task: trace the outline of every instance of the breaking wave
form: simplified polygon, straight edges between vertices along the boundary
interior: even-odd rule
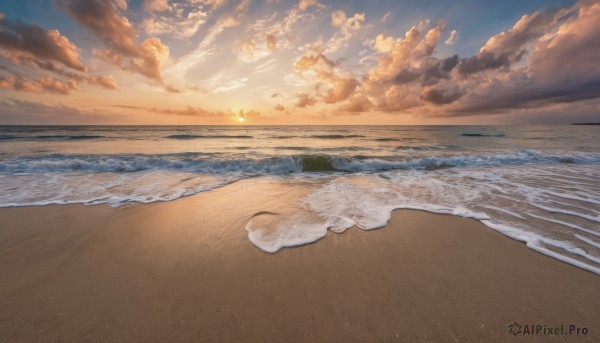
[[[146,171],[180,171],[202,173],[227,173],[280,174],[326,171],[350,173],[361,172],[376,172],[394,170],[434,170],[440,168],[482,166],[496,166],[534,164],[589,164],[600,163],[600,153],[585,152],[575,153],[549,153],[533,150],[522,150],[514,153],[488,154],[459,153],[445,156],[413,158],[407,157],[395,160],[387,160],[372,156],[360,156],[348,157],[329,155],[296,155],[262,158],[228,158],[212,153],[187,153],[150,155],[144,154],[120,155],[68,154],[58,154],[38,156],[15,157],[0,159],[0,173],[43,173],[74,172],[115,172],[122,173]]]

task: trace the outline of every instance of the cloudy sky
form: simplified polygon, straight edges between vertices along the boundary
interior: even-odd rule
[[[391,0],[360,1],[314,0],[1,0],[0,5],[0,124],[234,124],[242,121],[246,124],[497,124],[600,122],[600,2],[595,0],[417,1]]]

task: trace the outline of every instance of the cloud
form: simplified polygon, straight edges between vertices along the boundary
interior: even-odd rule
[[[62,104],[50,105],[24,100],[20,100],[12,98],[0,101],[0,122],[4,124],[12,125],[25,124],[34,124],[39,125],[43,123],[54,124],[72,124],[76,123],[81,124],[104,123],[111,115],[114,119],[115,114],[108,113],[102,114],[96,111],[80,109],[75,107]]]
[[[465,74],[470,74],[492,69],[497,69],[510,66],[514,62],[520,60],[523,54],[516,56],[518,58],[511,59],[509,55],[505,53],[498,55],[492,52],[485,51],[476,55],[462,60],[458,69],[460,73]]]
[[[337,103],[346,99],[353,93],[359,83],[353,76],[346,72],[339,69],[336,63],[327,58],[324,54],[319,51],[318,45],[296,60],[294,67],[294,73],[304,80],[315,83],[315,88],[317,92],[316,96],[321,99],[324,103],[329,104]]]
[[[429,87],[438,83],[442,80],[450,79],[452,70],[459,64],[459,56],[453,56],[442,59],[432,56],[440,38],[446,26],[444,22],[440,22],[433,27],[429,28],[429,20],[424,20],[417,25],[408,30],[403,37],[393,37],[380,34],[367,43],[375,52],[376,65],[370,68],[366,74],[354,88],[354,91],[347,96],[351,103],[342,105],[341,110],[356,112],[363,110],[375,110],[388,112],[401,111],[412,108],[423,106],[426,101],[432,102],[439,100],[434,92],[426,92],[421,96],[424,87]]]
[[[526,52],[526,48],[529,43],[538,38],[543,36],[560,18],[557,14],[564,14],[559,10],[539,11],[529,15],[522,16],[512,28],[508,30],[491,37],[481,49],[477,55],[464,59],[459,68],[459,72],[466,74],[475,73],[491,69],[496,69],[509,66],[512,64],[520,61]]]
[[[245,29],[247,37],[237,42],[235,49],[239,60],[248,63],[252,63],[267,57],[278,51],[282,51],[297,48],[292,44],[295,40],[299,40],[298,33],[302,26],[315,19],[313,14],[301,11],[296,5],[286,11],[284,17],[280,19],[277,12],[264,18],[257,19],[252,23],[247,25]]]
[[[252,110],[245,110],[243,109],[238,112],[235,112],[230,109],[223,111],[215,111],[196,106],[188,105],[181,109],[167,108],[148,106],[121,105],[117,104],[110,107],[129,110],[160,114],[181,116],[194,117],[214,117],[237,116],[245,118],[252,117],[256,117],[261,115],[260,111]]]
[[[335,77],[331,82],[331,86],[325,93],[321,95],[323,102],[327,104],[332,104],[337,103],[346,99],[351,95],[352,95],[358,84],[357,80],[353,78],[345,78]]]
[[[358,95],[350,98],[347,104],[345,104],[339,107],[340,113],[347,113],[356,114],[364,112],[368,112],[370,110],[374,107],[373,103],[364,95]]]
[[[380,22],[383,23],[387,22],[387,20],[391,17],[392,13],[393,12],[386,12],[381,19]]]
[[[597,58],[600,54],[600,33],[597,29],[597,24],[600,20],[600,4],[589,1],[580,1],[572,7],[553,11],[550,18],[548,12],[538,12],[524,17],[508,32],[513,34],[529,32],[528,39],[507,38],[508,34],[501,34],[502,39],[490,39],[486,45],[486,49],[501,47],[500,51],[507,52],[510,57],[511,52],[527,47],[524,53],[524,65],[501,72],[490,70],[474,77],[461,80],[462,87],[470,90],[469,94],[448,110],[453,115],[505,111],[517,108],[530,108],[548,106],[552,104],[569,103],[600,98],[600,71]],[[520,49],[515,49],[513,45],[518,45]],[[543,15],[543,19],[536,19]],[[506,43],[515,41],[519,43]]]
[[[112,105],[112,107],[130,110],[139,111],[143,111],[149,113],[154,113],[161,114],[182,116],[201,117],[220,117],[228,115],[232,114],[221,111],[211,111],[197,106],[193,106],[189,105],[185,107],[180,109],[166,108],[161,108],[149,106],[116,105]]]
[[[167,0],[145,0],[144,3],[144,8],[146,11],[153,12],[159,12],[172,11],[172,7],[168,4]]]
[[[0,57],[3,58],[19,69],[26,70],[26,73],[18,73],[7,67],[2,67],[4,76],[5,84],[10,84],[10,87],[6,86],[2,88],[24,91],[32,91],[39,92],[48,91],[60,94],[68,94],[70,91],[78,89],[75,84],[83,81],[106,88],[117,89],[117,83],[113,76],[107,75],[94,76],[88,74],[87,69],[73,68],[62,63],[58,63],[54,60],[45,58],[43,53],[36,55],[27,51],[3,47],[0,51]],[[27,79],[40,74],[46,80],[44,85],[40,84],[40,81],[28,81]],[[55,87],[50,84],[56,84],[56,82],[64,83],[67,87]],[[49,73],[54,74],[54,78],[59,78],[54,82],[49,83],[50,78]],[[23,43],[27,40],[20,40]],[[25,74],[31,75],[28,78]]]
[[[88,28],[98,37],[102,39],[107,48],[106,50],[95,49],[94,53],[105,61],[115,65],[125,70],[134,72],[156,81],[162,82],[161,67],[168,57],[170,49],[157,38],[149,38],[136,44],[137,36],[135,29],[121,12],[127,9],[126,1],[109,0],[105,1],[99,0],[57,0],[58,4],[73,18],[80,24]]]
[[[403,38],[386,37],[382,34],[378,35],[373,43],[374,50],[380,54],[377,57],[377,66],[369,71],[369,79],[373,81],[384,82],[390,81],[397,77],[400,73],[413,69],[431,56],[445,27],[445,23],[441,23],[423,33],[417,27],[413,27],[407,32]]]
[[[349,41],[354,35],[360,31],[365,20],[365,13],[363,12],[356,13],[351,17],[347,17],[345,12],[343,10],[339,10],[332,13],[331,18],[331,25],[339,29],[338,30],[327,43],[327,47],[324,52],[328,54],[336,52],[346,47]]]
[[[280,104],[277,104],[274,108],[275,111],[279,111],[280,112],[285,111],[285,107]]]
[[[446,45],[454,45],[459,36],[459,32],[456,30],[452,30],[449,35],[445,42]]]
[[[265,36],[266,38],[267,49],[272,52],[276,51],[277,49],[277,38],[272,34],[268,34]]]
[[[76,83],[70,80],[66,82],[62,82],[58,80],[54,79],[50,77],[45,77],[38,80],[39,86],[43,89],[53,93],[62,94],[68,94],[73,91],[78,89]]]
[[[117,89],[118,87],[117,81],[113,76],[109,75],[102,75],[98,76],[93,76],[87,79],[88,83],[101,86],[102,87],[108,89]]]
[[[307,94],[306,93],[302,93],[297,95],[297,100],[295,104],[295,106],[301,108],[305,108],[309,106],[312,106],[316,104],[316,100]]]
[[[200,117],[209,117],[222,116],[226,115],[222,112],[217,112],[209,111],[199,107],[193,106],[188,106],[181,110],[168,109],[164,109],[150,108],[149,110],[150,112],[176,115]]]
[[[456,88],[452,89],[432,88],[425,88],[421,96],[421,99],[428,102],[438,105],[445,104],[449,104],[459,99],[463,95],[462,91]]]
[[[321,9],[325,8],[325,6],[317,1],[318,0],[300,0],[298,3],[298,8],[303,11],[307,10],[309,8],[314,6]]]
[[[377,64],[369,69],[363,77],[355,78],[357,85],[347,88],[339,87],[346,100],[342,100],[336,110],[347,113],[372,111],[414,113],[425,116],[445,116],[449,117],[504,113],[518,110],[525,115],[533,109],[555,107],[560,104],[572,104],[600,98],[600,71],[597,58],[600,54],[600,33],[597,29],[597,24],[600,20],[600,4],[592,1],[580,1],[571,7],[539,11],[523,16],[509,29],[488,39],[476,55],[464,57],[454,56],[440,57],[433,55],[446,26],[442,21],[433,27],[429,27],[429,21],[425,20],[408,30],[403,37],[392,37],[380,34],[366,44],[374,51]],[[324,80],[330,71],[337,67],[333,62],[327,63],[316,55],[311,59],[303,59],[304,66],[319,70],[316,75]],[[458,34],[451,32],[445,43],[455,40]],[[344,17],[340,14],[332,20],[339,25]]]
[[[208,57],[214,50],[214,44],[220,34],[226,29],[238,26],[241,22],[247,11],[250,4],[250,0],[242,0],[234,9],[232,13],[228,13],[221,16],[213,26],[209,29],[207,34],[200,43],[197,48],[184,56],[173,66],[173,72],[182,78],[184,77],[188,70],[201,63],[205,62]]]
[[[44,77],[37,80],[31,80],[21,75],[10,75],[6,76],[0,76],[0,88],[2,88],[19,91],[38,93],[43,92],[47,92],[62,95],[66,95],[74,91],[78,90],[77,84],[73,80],[62,81],[49,77]]]
[[[59,30],[47,30],[37,25],[24,23],[18,20],[14,21],[6,18],[0,14],[0,45],[5,57],[12,56],[15,58],[27,59],[40,64],[44,63],[55,62],[59,63],[69,68],[79,71],[84,71],[85,67],[79,57],[79,50],[75,44],[71,42],[68,38],[60,34]]]
[[[254,110],[245,110],[243,109],[238,112],[238,117],[244,118],[248,118],[257,117],[262,115],[261,112]],[[229,108],[228,112],[235,115],[235,113],[231,110]]]
[[[150,14],[143,20],[141,25],[145,32],[150,35],[171,35],[178,39],[187,39],[193,37],[212,15],[215,11],[223,6],[228,1],[224,0],[172,0],[168,2],[165,0],[149,0],[144,3],[146,11]]]

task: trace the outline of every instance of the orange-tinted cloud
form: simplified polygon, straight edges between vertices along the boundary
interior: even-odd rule
[[[600,56],[600,32],[597,28],[597,24],[600,20],[600,3],[592,1],[580,1],[572,7],[548,12],[538,12],[521,18],[512,29],[489,40],[482,50],[489,51],[498,49],[509,56],[523,55],[524,65],[505,71],[488,70],[475,77],[460,80],[462,88],[469,92],[457,103],[448,109],[451,115],[482,113],[518,108],[529,108],[564,103],[571,103],[582,100],[600,98],[600,69],[598,69],[598,56]]]
[[[298,8],[303,11],[304,11],[311,7],[315,6],[319,8],[324,8],[325,6],[317,1],[318,0],[300,0],[298,4]]]
[[[157,12],[172,11],[172,8],[167,1],[168,0],[145,0],[144,3],[144,8],[146,11],[153,12]]]
[[[224,6],[228,0],[145,0],[144,5],[147,16],[142,22],[142,27],[147,34],[152,35],[170,35],[179,39],[188,39],[194,36],[216,10]]]
[[[65,82],[49,77],[44,77],[38,80],[31,80],[21,75],[17,76],[10,75],[8,76],[0,76],[0,87],[2,88],[20,91],[37,93],[42,92],[48,92],[63,95],[69,94],[73,91],[78,90],[77,84],[71,80]]]
[[[259,19],[246,26],[247,38],[237,42],[237,51],[238,57],[242,62],[252,63],[268,56],[278,51],[288,50],[297,48],[292,42],[299,40],[298,32],[301,31],[301,25],[312,21],[314,18],[313,14],[294,6],[285,12],[285,16],[279,20],[277,13],[265,19]]]
[[[82,124],[105,123],[107,119],[114,119],[118,117],[115,113],[100,112],[92,109],[82,109],[72,106],[62,104],[50,105],[32,101],[13,99],[0,100],[0,119],[3,123],[12,124],[37,124],[41,123],[64,124]]]
[[[329,104],[337,103],[346,99],[353,93],[358,85],[358,81],[353,76],[338,69],[335,62],[327,58],[324,54],[319,51],[320,47],[318,45],[298,59],[294,65],[294,72],[303,79],[314,82],[317,92],[316,97],[320,98],[324,103]],[[305,103],[308,105],[311,102],[299,101],[300,104]],[[297,106],[301,108],[307,106]]]
[[[36,25],[10,20],[0,14],[0,57],[10,63],[14,68],[3,67],[0,76],[2,80],[1,88],[18,91],[31,92],[44,92],[65,95],[79,90],[78,83],[83,82],[110,89],[117,89],[117,83],[113,76],[107,75],[94,76],[89,74],[79,56],[79,48],[66,37],[62,35],[56,30],[48,30]],[[13,69],[21,70],[16,73]]]
[[[161,81],[162,77],[161,67],[168,57],[170,49],[157,38],[148,38],[140,43],[136,43],[137,37],[135,29],[129,21],[121,12],[127,9],[127,2],[112,0],[105,1],[97,0],[57,0],[61,7],[79,23],[89,29],[105,43],[107,50],[96,49],[95,53],[105,61],[126,70],[135,72],[154,80]]]
[[[32,24],[27,24],[20,21],[13,21],[6,18],[0,12],[0,46],[5,54],[5,57],[9,55],[15,56],[15,58],[29,59],[40,63],[49,62],[56,62],[73,69],[80,71],[84,71],[85,67],[80,60],[78,48],[66,37],[60,34],[59,30],[46,30],[39,26]]]
[[[109,75],[101,75],[99,76],[94,76],[90,77],[87,79],[88,83],[100,86],[104,88],[111,89],[117,89],[118,85],[116,80],[113,76]]]
[[[312,106],[316,104],[316,100],[307,94],[306,93],[302,93],[297,95],[297,100],[295,104],[296,107],[303,108],[310,106]]]
[[[361,30],[365,19],[365,13],[363,12],[356,13],[351,17],[347,17],[345,12],[342,10],[337,10],[331,14],[331,25],[339,29],[327,43],[326,48],[324,52],[328,54],[331,53],[336,52],[346,47],[349,41],[355,34]]]

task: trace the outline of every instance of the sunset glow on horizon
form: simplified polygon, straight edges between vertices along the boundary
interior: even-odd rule
[[[600,121],[600,26],[600,2],[588,0],[436,2],[432,4],[404,1],[349,2],[308,0],[45,0],[1,2],[0,7],[0,124],[178,124],[211,125],[356,124],[544,124]]]

